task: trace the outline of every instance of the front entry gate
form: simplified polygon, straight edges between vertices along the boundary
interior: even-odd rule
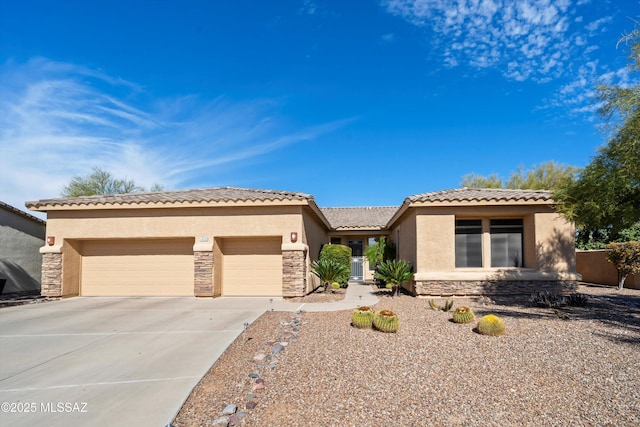
[[[351,275],[350,280],[357,280],[361,281],[364,280],[364,247],[363,240],[349,240],[347,245],[351,248],[352,252]]]

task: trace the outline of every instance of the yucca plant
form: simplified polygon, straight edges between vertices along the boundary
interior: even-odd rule
[[[338,281],[338,279],[346,273],[348,273],[349,267],[332,259],[320,259],[312,263],[312,273],[318,277],[324,286],[324,292],[328,292],[329,289],[332,283]]]
[[[375,275],[376,278],[384,281],[392,288],[392,294],[399,295],[400,291],[400,287],[403,282],[410,280],[413,276],[412,268],[411,264],[403,260],[387,260],[378,265]]]

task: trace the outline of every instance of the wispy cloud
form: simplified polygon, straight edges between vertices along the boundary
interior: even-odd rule
[[[468,65],[478,69],[494,68],[500,70],[505,77],[518,81],[530,80],[544,82],[563,76],[571,66],[572,59],[583,55],[575,50],[586,50],[588,38],[605,29],[612,17],[604,17],[595,21],[586,23],[584,34],[572,27],[572,23],[582,20],[575,9],[584,2],[568,0],[382,0],[387,11],[417,26],[429,29],[434,33],[433,43],[442,57],[443,65],[450,67]]]
[[[207,102],[194,95],[157,100],[140,85],[80,66],[52,61],[44,58],[36,58],[24,64],[8,62],[0,67],[0,144],[2,163],[0,170],[0,199],[22,209],[25,200],[57,196],[72,176],[87,174],[94,165],[108,170],[116,176],[135,180],[136,184],[148,187],[157,182],[170,189],[204,181],[203,177],[216,176],[215,171],[238,169],[241,164],[259,161],[261,156],[303,141],[308,141],[347,125],[352,119],[342,120],[304,128],[297,127],[279,115],[279,104],[269,99],[233,102],[222,97]]]

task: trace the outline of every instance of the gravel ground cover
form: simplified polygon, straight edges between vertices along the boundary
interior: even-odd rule
[[[492,312],[505,320],[507,334],[497,337],[482,336],[473,331],[475,324],[458,325],[450,321],[451,313],[431,310],[427,299],[383,296],[376,309],[387,308],[397,312],[401,322],[399,332],[393,335],[350,327],[350,311],[300,314],[268,312],[249,327],[246,338],[239,337],[222,356],[194,390],[173,423],[178,426],[240,425],[249,426],[637,426],[640,417],[640,291],[581,286],[580,292],[590,296],[586,307],[566,307],[561,310],[531,307],[526,298],[491,301],[487,299],[456,299],[454,307],[468,305],[478,317]],[[225,418],[221,412],[229,404],[237,405],[237,412]],[[273,345],[284,343],[273,353]]]

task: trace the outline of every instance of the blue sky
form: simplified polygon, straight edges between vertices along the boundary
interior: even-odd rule
[[[57,196],[73,175],[86,175],[95,165],[147,187],[157,182],[168,189],[232,186],[298,191],[313,194],[321,206],[399,205],[407,195],[459,187],[461,177],[468,173],[508,175],[513,170],[550,160],[584,167],[606,138],[598,131],[593,88],[599,82],[628,84],[631,78],[624,66],[627,52],[615,43],[640,17],[639,0],[440,0],[126,1],[62,1],[0,0],[0,199],[24,210],[24,201]]]

